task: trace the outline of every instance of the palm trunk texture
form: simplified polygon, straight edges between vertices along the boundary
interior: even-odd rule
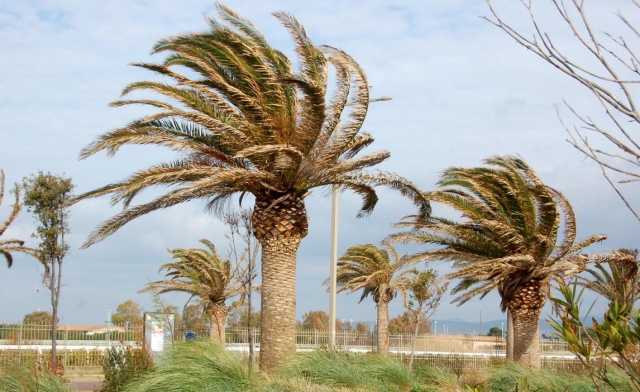
[[[224,306],[214,305],[210,311],[210,340],[218,344],[223,345],[225,344],[225,328],[227,313],[227,311]]]
[[[540,355],[539,322],[541,313],[546,297],[545,283],[536,280],[532,280],[525,284],[517,290],[512,300],[509,304],[509,310],[511,314],[513,334],[513,361],[523,366],[531,368],[540,368],[541,364]]]
[[[388,326],[389,322],[388,307],[388,302],[381,298],[377,304],[377,347],[378,353],[383,354],[387,354],[389,350],[389,341]]]
[[[281,367],[295,352],[296,314],[296,257],[300,242],[307,232],[307,218],[303,199],[292,195],[268,200],[257,199],[252,221],[256,237],[262,246],[262,289],[261,312],[260,370],[269,372]]]

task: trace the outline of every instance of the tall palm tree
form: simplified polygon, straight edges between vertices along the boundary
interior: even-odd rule
[[[621,305],[626,304],[633,306],[640,298],[640,265],[637,258],[638,254],[638,250],[620,249],[602,256],[596,256],[592,257],[596,262],[592,267],[587,270],[588,276],[582,276],[578,278],[578,283],[612,302],[615,302]]]
[[[458,221],[433,217],[429,219],[410,218],[399,225],[412,227],[413,231],[394,235],[394,239],[438,246],[420,253],[425,260],[448,260],[453,262],[454,271],[447,276],[460,281],[452,290],[458,296],[453,300],[460,305],[475,297],[481,298],[496,289],[501,297],[502,311],[508,310],[513,326],[513,359],[527,366],[539,366],[539,350],[538,327],[541,311],[548,297],[550,283],[555,279],[564,279],[585,270],[587,257],[578,255],[584,248],[606,238],[602,236],[593,236],[576,243],[576,218],[570,203],[560,192],[544,184],[532,169],[521,159],[507,156],[487,159],[485,166],[473,168],[449,168],[443,174],[437,190],[426,194],[429,199],[453,208],[463,216]]]
[[[233,298],[244,295],[243,288],[239,278],[239,272],[234,269],[229,261],[221,259],[217,253],[214,244],[204,238],[201,242],[206,248],[174,249],[170,251],[173,261],[161,266],[161,271],[165,272],[166,279],[147,284],[143,291],[150,291],[156,294],[161,294],[171,292],[182,292],[198,298],[203,305],[205,311],[210,317],[210,339],[220,344],[225,344],[225,326],[230,307],[226,302]]]
[[[312,188],[336,185],[353,191],[363,197],[362,213],[371,212],[377,201],[375,185],[388,185],[414,198],[425,215],[429,212],[428,204],[411,184],[392,174],[367,175],[361,171],[385,160],[390,154],[384,151],[356,157],[361,150],[373,142],[373,136],[360,132],[370,100],[367,78],[359,65],[343,51],[328,46],[318,47],[313,44],[298,21],[285,13],[273,14],[289,31],[294,39],[300,70],[296,73],[289,58],[269,45],[263,35],[248,21],[220,4],[219,9],[221,21],[211,21],[209,32],[167,38],[157,43],[152,52],[169,54],[161,64],[134,64],[169,79],[169,83],[143,81],[130,84],[122,93],[147,90],[175,101],[178,105],[155,99],[135,99],[115,101],[113,107],[139,103],[160,111],[101,136],[80,154],[84,158],[105,150],[110,156],[127,144],[152,144],[166,147],[182,154],[182,159],[141,170],[124,181],[108,185],[82,195],[80,199],[111,194],[113,203],[123,202],[124,211],[102,224],[84,244],[88,246],[108,236],[130,221],[152,211],[196,199],[206,199],[211,208],[219,209],[233,196],[251,194],[255,199],[253,226],[256,238],[262,244],[262,301],[261,368],[267,370],[277,367],[295,351],[296,256],[300,241],[307,235],[307,217],[304,200]],[[131,206],[132,201],[143,189],[159,185],[175,187],[171,191],[147,203]],[[330,79],[336,82],[336,87],[327,87]],[[329,79],[329,66],[335,70]],[[190,73],[180,73],[185,67]]]
[[[30,254],[39,260],[41,260],[36,250],[24,246],[24,241],[17,239],[1,239],[2,236],[17,217],[21,209],[20,198],[20,192],[18,186],[16,186],[13,191],[14,197],[14,203],[6,220],[0,224],[0,255],[2,255],[6,261],[8,267],[12,267],[13,259],[12,253],[17,252]],[[3,170],[0,170],[0,205],[3,203],[5,188],[5,175]],[[46,267],[46,263],[42,263]]]
[[[356,245],[348,248],[344,255],[338,259],[337,278],[338,292],[350,291],[351,292],[362,291],[359,303],[370,295],[376,304],[377,310],[377,351],[383,354],[388,353],[389,343],[388,325],[389,321],[389,303],[396,295],[399,289],[407,284],[406,277],[413,272],[407,266],[421,259],[413,257],[400,256],[394,247],[385,242],[382,248],[372,244]]]

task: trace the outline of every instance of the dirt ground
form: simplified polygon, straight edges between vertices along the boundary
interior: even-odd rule
[[[76,377],[71,379],[70,384],[72,391],[85,392],[91,392],[98,391],[101,385],[102,380],[98,377],[90,377]]]

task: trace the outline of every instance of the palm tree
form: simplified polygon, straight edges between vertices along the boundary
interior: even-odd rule
[[[12,253],[17,252],[30,254],[40,260],[40,258],[36,250],[24,246],[24,241],[16,239],[0,239],[0,253],[6,261],[8,267],[12,267],[13,259]],[[0,238],[14,221],[17,217],[21,209],[20,198],[20,192],[18,186],[16,186],[13,191],[14,197],[14,203],[6,220],[0,224]],[[0,169],[0,205],[2,204],[4,197],[4,190],[5,178],[4,171]],[[46,267],[46,263],[42,263]]]
[[[210,317],[210,339],[220,344],[225,344],[225,326],[230,307],[226,302],[234,297],[243,296],[244,292],[237,271],[235,271],[230,262],[219,257],[214,246],[210,241],[203,239],[201,242],[206,248],[174,249],[170,251],[174,261],[161,266],[161,271],[165,271],[166,279],[147,284],[143,291],[150,291],[156,294],[161,294],[171,292],[182,292],[198,298],[203,305],[205,311]]]
[[[395,240],[439,246],[416,255],[428,260],[448,260],[453,262],[454,271],[447,278],[461,280],[452,290],[458,296],[453,300],[460,305],[475,297],[481,298],[496,289],[501,297],[502,311],[508,310],[513,329],[512,359],[526,366],[539,366],[539,350],[538,327],[541,311],[548,297],[550,282],[555,279],[564,279],[585,270],[587,257],[578,255],[584,248],[606,238],[602,236],[593,236],[576,243],[576,218],[570,203],[560,192],[544,184],[530,167],[521,159],[506,156],[486,159],[486,166],[471,168],[449,168],[443,174],[437,190],[426,195],[429,199],[453,208],[463,216],[459,221],[433,217],[428,220],[413,217],[399,224],[415,230],[394,235]]]
[[[348,291],[353,292],[362,290],[359,302],[371,296],[376,304],[377,310],[377,352],[384,354],[388,353],[389,343],[389,336],[388,332],[389,316],[388,304],[396,295],[399,289],[406,284],[406,277],[413,272],[405,267],[416,262],[419,258],[400,256],[394,247],[388,243],[384,243],[382,248],[372,244],[357,245],[350,247],[338,261],[337,278],[338,292]]]
[[[278,367],[295,349],[296,255],[301,240],[306,236],[308,225],[304,200],[312,188],[336,185],[355,192],[363,198],[362,214],[371,212],[377,201],[375,185],[387,185],[413,197],[425,215],[429,212],[429,206],[412,184],[392,174],[368,175],[362,169],[381,163],[390,155],[386,150],[356,158],[361,150],[373,142],[373,136],[360,132],[370,102],[368,82],[363,70],[349,55],[333,47],[315,47],[297,20],[283,12],[274,14],[293,36],[301,69],[296,74],[290,60],[281,52],[271,47],[251,23],[224,6],[218,5],[222,22],[212,20],[210,32],[173,37],[158,42],[152,51],[170,53],[161,64],[134,64],[169,79],[170,83],[142,81],[130,84],[123,94],[146,89],[175,101],[180,105],[154,99],[117,100],[112,106],[140,104],[159,109],[158,113],[147,116],[101,136],[81,152],[82,159],[103,150],[111,155],[127,144],[152,144],[166,147],[182,154],[182,159],[141,170],[124,181],[108,185],[82,195],[79,199],[111,194],[113,203],[123,202],[124,211],[102,224],[84,244],[88,246],[108,236],[130,221],[150,212],[196,199],[205,199],[213,210],[220,210],[232,196],[251,194],[255,199],[253,225],[255,236],[262,246],[262,302],[261,367],[266,370]],[[131,206],[132,200],[144,189],[158,185],[175,187],[171,191],[147,203]],[[335,70],[331,79],[338,84],[328,89],[329,65]],[[179,71],[185,68],[191,72],[185,74]],[[328,91],[335,93],[327,98]]]
[[[578,277],[578,283],[612,302],[615,302],[621,305],[628,304],[632,307],[640,297],[640,266],[637,258],[638,254],[638,250],[620,249],[602,256],[596,256],[592,257],[596,262],[593,267],[586,270],[590,278],[582,277]]]

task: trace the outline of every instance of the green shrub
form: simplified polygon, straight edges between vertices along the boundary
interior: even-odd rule
[[[295,361],[281,372],[283,377],[292,377],[303,378],[313,384],[344,388],[351,388],[351,390],[384,391],[407,391],[415,383],[412,375],[399,361],[373,354],[363,355],[320,351],[298,356]]]
[[[190,342],[175,345],[164,355],[154,369],[130,384],[124,389],[128,392],[170,392],[174,391],[187,392],[244,392],[250,390],[253,386],[251,380],[241,359],[233,354],[225,351],[221,347],[205,342]]]
[[[509,364],[493,370],[487,385],[489,391],[502,392],[511,392],[515,391],[524,392],[532,391],[543,392],[588,392],[595,391],[592,381],[586,376],[578,374],[564,373],[565,374],[547,370],[536,370],[526,369],[513,364]]]
[[[138,349],[119,347],[111,347],[105,354],[103,365],[104,383],[101,392],[118,392],[123,391],[126,384],[140,377],[150,370],[153,366],[152,360],[146,351]]]
[[[38,371],[32,368],[24,367],[7,369],[0,372],[0,392],[70,392],[70,390],[65,384],[62,379],[46,371]]]

